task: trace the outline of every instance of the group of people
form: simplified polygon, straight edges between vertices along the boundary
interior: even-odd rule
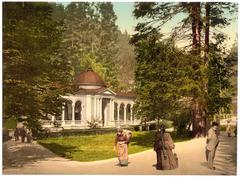
[[[19,128],[17,127],[16,126],[14,133],[15,141],[17,141],[21,139],[21,141],[23,144],[26,140],[27,143],[31,143],[32,141],[32,134],[31,129],[27,128],[24,126],[23,126]]]
[[[156,153],[157,160],[156,169],[161,170],[169,170],[176,169],[178,166],[178,159],[176,154],[174,151],[175,146],[170,134],[166,132],[165,131],[165,127],[162,125],[158,131],[156,133],[154,144],[153,146]],[[115,145],[114,148],[117,152],[120,167],[121,166],[127,166],[128,164],[128,145],[133,134],[129,131],[123,130],[122,128],[118,128],[115,141]],[[217,122],[213,122],[212,127],[208,130],[207,137],[205,155],[206,153],[206,160],[208,164],[208,168],[213,170],[217,169],[213,166],[213,160],[214,162],[215,155],[219,142],[219,130],[218,126],[219,126]]]

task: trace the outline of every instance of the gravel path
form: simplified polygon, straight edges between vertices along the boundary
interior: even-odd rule
[[[32,142],[31,144],[16,142],[12,140],[3,144],[3,174],[83,174],[87,175],[102,174],[110,174],[114,175],[118,174],[137,175],[236,175],[236,171],[237,141],[236,137],[227,137],[224,132],[220,138],[220,143],[216,153],[215,163],[216,171],[208,170],[205,159],[205,138],[192,139],[192,140],[184,142],[176,143],[176,152],[179,158],[179,168],[174,170],[160,171],[155,169],[156,156],[154,151],[150,150],[128,156],[130,163],[128,167],[119,167],[117,159],[115,158],[107,160],[90,162],[83,162],[73,161],[57,156],[42,146]]]

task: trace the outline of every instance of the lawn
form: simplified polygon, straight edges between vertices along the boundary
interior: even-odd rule
[[[42,145],[50,150],[55,153],[63,157],[70,158],[68,159],[79,161],[91,161],[102,160],[111,158],[116,157],[116,153],[114,150],[114,145],[115,133],[109,133],[111,134],[93,135],[89,135],[69,136],[53,138],[49,138],[38,140],[38,143]],[[154,133],[150,132],[133,132],[133,137],[129,146],[129,154],[131,154],[147,150],[152,148],[154,137]],[[190,138],[181,138],[181,139],[172,137],[176,141],[182,141]]]

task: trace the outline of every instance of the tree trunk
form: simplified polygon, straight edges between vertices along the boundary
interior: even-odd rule
[[[204,52],[204,58],[205,64],[207,64],[209,59],[208,60],[209,50],[209,37],[210,21],[210,3],[208,2],[206,2],[205,7],[206,14],[205,19],[205,37]]]
[[[206,2],[205,7],[205,36],[204,53],[204,59],[205,67],[208,67],[209,55],[209,39],[210,23],[210,3],[208,2]],[[205,108],[204,111],[205,111],[204,120],[204,126],[205,124],[204,132],[204,136],[208,135],[207,134],[207,131],[209,124],[207,112],[207,108]],[[208,77],[206,77],[205,84],[204,83],[205,92],[208,93]],[[207,106],[208,105],[204,106],[207,107]]]
[[[157,125],[157,130],[161,129],[160,128],[160,120],[161,119],[157,118],[157,122],[158,120]]]
[[[192,28],[192,54],[200,57],[201,51],[201,35],[202,27],[201,10],[201,6],[200,2],[192,2],[191,4],[191,8]],[[203,110],[202,105],[197,98],[194,98],[193,119],[192,121],[193,125],[193,136],[195,137],[204,136],[205,128],[205,119],[203,116]]]
[[[192,27],[192,48],[193,54],[200,55],[201,49],[201,38],[202,22],[201,17],[200,12],[201,14],[200,2],[192,2],[191,5],[191,11]]]

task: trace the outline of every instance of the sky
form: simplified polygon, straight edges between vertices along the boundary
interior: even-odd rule
[[[113,7],[115,12],[117,16],[117,20],[116,22],[119,27],[119,28],[123,33],[125,30],[130,34],[134,34],[134,28],[138,22],[139,21],[135,19],[132,13],[132,12],[134,8],[134,2],[113,2]],[[237,22],[239,21],[237,19],[230,24],[230,25],[223,29],[221,29],[221,31],[227,34],[230,39],[229,42],[232,43],[233,43],[236,38],[238,26]],[[180,19],[179,17],[175,17],[171,22],[166,24],[163,29],[163,32],[167,32],[172,27],[180,21]]]
[[[134,8],[134,3],[133,1],[129,2],[119,2],[113,1],[113,7],[116,14],[117,15],[117,19],[116,23],[121,31],[123,32],[126,30],[130,35],[134,34],[134,28],[137,24],[140,21],[136,19],[135,19],[132,13],[132,12]],[[230,39],[226,42],[232,44],[233,44],[235,39],[236,39],[237,31],[238,27],[237,20],[234,20],[230,25],[225,28],[220,30],[221,31],[227,34]],[[170,29],[173,27],[180,21],[181,17],[177,16],[179,17],[176,17],[170,22],[166,24],[162,30],[163,34],[164,33],[170,32],[169,28]],[[65,2],[62,4],[66,5],[70,2]]]
[[[117,16],[117,20],[116,23],[121,31],[123,32],[126,30],[130,35],[134,34],[134,28],[140,20],[135,19],[132,13],[134,8],[134,1],[132,0],[127,1],[119,0],[110,1],[113,3],[113,8]],[[230,44],[229,47],[234,43],[234,40],[236,40],[238,27],[238,20],[234,20],[230,25],[223,29],[218,29],[221,31],[225,33],[226,33],[229,38],[227,41],[228,44]],[[181,14],[180,16],[176,16],[172,21],[168,23],[163,27],[162,32],[165,33],[170,32],[169,29],[170,29],[176,25],[181,19]],[[66,7],[71,1],[66,0],[66,2],[57,0],[58,2],[64,4]],[[233,0],[231,0],[234,2],[237,2]],[[101,0],[99,1],[103,1],[105,0]],[[53,1],[54,3],[54,0],[50,0]],[[224,0],[226,1],[228,0]]]

